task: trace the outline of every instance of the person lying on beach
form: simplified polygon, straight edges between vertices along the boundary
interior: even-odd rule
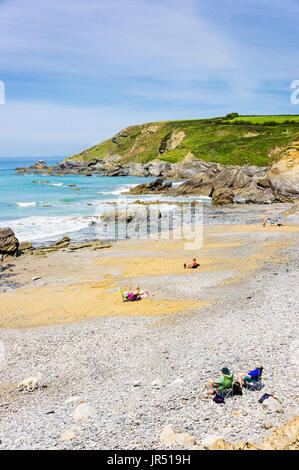
[[[222,375],[220,377],[216,382],[212,380],[209,380],[210,391],[207,395],[212,395],[216,393],[217,390],[221,390],[225,388],[230,388],[232,385],[233,379],[233,375],[231,375],[230,371],[227,367],[223,367],[221,370]]]
[[[200,266],[199,262],[198,264],[197,261],[194,257],[192,264],[189,264],[188,267],[185,263],[184,266],[185,270],[186,268],[191,269],[195,269]]]
[[[129,293],[129,296],[130,300],[139,300],[140,298],[140,290],[139,285],[133,292]]]

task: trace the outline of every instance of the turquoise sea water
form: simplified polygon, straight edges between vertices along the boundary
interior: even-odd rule
[[[113,209],[112,202],[119,202],[125,199],[128,203],[133,202],[137,199],[150,200],[164,199],[166,203],[170,198],[164,198],[160,196],[125,196],[121,193],[131,186],[153,180],[149,178],[131,177],[102,177],[96,176],[88,177],[79,175],[57,176],[26,174],[17,174],[14,169],[18,167],[28,166],[35,162],[36,158],[31,160],[27,159],[0,159],[0,227],[11,227],[20,241],[28,241],[37,243],[54,241],[68,234],[72,240],[94,239],[99,237],[95,231],[99,216]],[[48,166],[64,159],[62,157],[54,160],[46,159]],[[79,191],[75,191],[69,184],[75,184]]]

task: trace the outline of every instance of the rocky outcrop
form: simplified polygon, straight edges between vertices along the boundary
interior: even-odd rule
[[[81,174],[89,176],[93,174],[104,176],[128,176],[155,177],[160,178],[156,182],[140,185],[130,190],[130,194],[166,193],[181,196],[207,196],[212,197],[215,204],[224,204],[224,201],[269,204],[276,202],[290,202],[294,198],[299,197],[299,142],[294,142],[292,147],[288,149],[282,159],[271,167],[222,165],[218,163],[205,161],[195,157],[190,151],[181,162],[174,164],[158,159],[153,160],[144,164],[133,161],[125,163],[121,163],[122,156],[109,154],[102,160],[94,159],[70,158],[49,168],[41,161],[27,169],[21,169],[20,172],[32,171],[50,174]],[[184,139],[184,131],[176,131],[166,138],[164,151],[172,150],[173,145],[179,145]],[[174,190],[169,183],[163,184],[163,179],[174,180],[182,179],[186,181]],[[119,146],[127,136],[126,130],[114,137]],[[158,131],[155,126],[149,126],[141,132],[148,135],[154,134]]]
[[[275,197],[270,188],[270,183],[264,179],[269,168],[253,166],[248,167],[226,166],[208,162],[204,162],[200,160],[193,164],[194,157],[190,156],[186,160],[182,162],[180,171],[191,173],[196,169],[196,175],[186,181],[177,188],[177,195],[210,196],[214,204],[224,204],[232,202],[235,197],[235,202],[270,203],[274,201]],[[262,184],[258,186],[260,180]]]
[[[172,183],[170,182],[164,184],[162,178],[159,178],[154,181],[149,183],[147,183],[141,184],[134,187],[130,188],[130,190],[127,194],[135,195],[139,195],[157,193],[162,193],[162,194],[173,191],[172,190]]]
[[[88,248],[93,250],[97,250],[111,247],[111,244],[105,243],[99,240],[92,241],[88,242],[76,242],[72,243],[69,237],[66,236],[61,239],[49,245],[34,246],[29,242],[24,242],[20,244],[19,248],[19,252],[21,253],[45,257],[48,253],[55,252],[62,250],[69,251],[75,251]]]
[[[213,192],[213,186],[211,182],[206,181],[206,179],[201,176],[196,176],[191,179],[188,180],[180,185],[177,190],[177,195],[182,196],[186,195],[201,196],[211,196]]]
[[[130,206],[126,208],[120,208],[109,212],[101,216],[101,221],[106,224],[117,222],[124,222],[125,224],[129,224],[132,222],[142,221],[146,220],[149,216],[148,212],[147,207],[142,207]],[[157,215],[159,219],[161,216],[161,212],[157,209]]]
[[[182,130],[176,129],[170,134],[172,135],[166,135],[164,139],[162,141],[159,149],[159,153],[160,155],[168,151],[173,150],[179,146],[183,141],[186,135],[184,131]]]
[[[0,255],[16,255],[18,254],[19,242],[11,228],[2,228],[4,229],[0,229]]]
[[[45,161],[41,160],[38,161],[34,164],[29,167],[29,169],[34,170],[43,170],[47,169],[47,165]]]
[[[288,149],[282,159],[273,165],[266,175],[266,179],[269,183],[274,193],[287,197],[293,197],[299,194],[299,141],[293,142],[293,146]]]
[[[222,167],[220,164],[212,162],[207,162],[195,157],[190,151],[184,159],[180,162],[172,166],[171,173],[167,176],[177,179],[186,179],[194,177],[192,176],[213,177],[218,173]]]
[[[231,189],[227,188],[218,188],[220,189],[216,189],[213,193],[212,202],[215,205],[222,205],[232,203],[234,198],[234,193]]]

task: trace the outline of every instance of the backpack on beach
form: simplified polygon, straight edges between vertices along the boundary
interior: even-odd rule
[[[214,402],[217,403],[224,404],[225,402],[223,397],[219,394],[218,395],[216,391],[215,397],[213,399]]]
[[[242,389],[241,385],[239,381],[235,381],[232,386],[232,388],[233,396],[242,395],[243,395]]]

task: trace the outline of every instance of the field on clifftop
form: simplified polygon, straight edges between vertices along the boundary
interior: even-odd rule
[[[210,162],[216,162],[227,165],[249,165],[268,166],[282,158],[283,153],[299,136],[299,115],[279,116],[249,116],[229,115],[221,118],[158,122],[132,126],[121,131],[112,138],[103,142],[72,157],[83,159],[103,159],[107,157],[113,157],[121,163],[132,161],[144,163],[158,158],[173,163],[180,162],[190,151],[194,156]]]

